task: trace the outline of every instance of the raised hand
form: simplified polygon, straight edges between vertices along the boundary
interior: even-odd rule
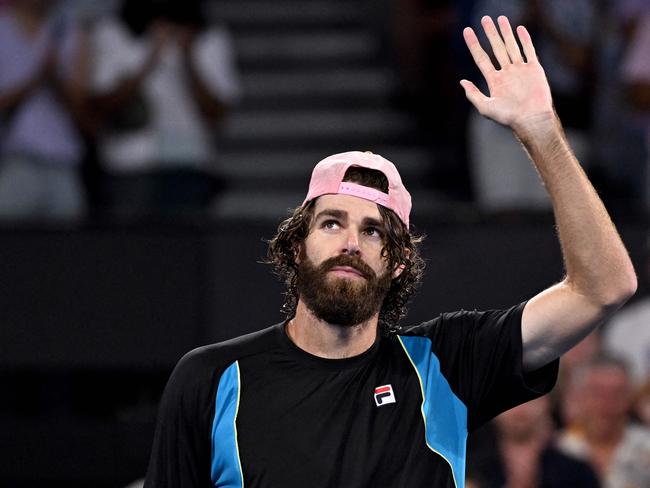
[[[499,32],[491,18],[486,16],[480,20],[499,66],[495,67],[491,59],[481,46],[474,31],[468,27],[463,30],[464,38],[474,60],[487,82],[489,93],[489,97],[482,93],[471,81],[461,80],[466,96],[481,114],[509,127],[516,131],[532,128],[539,124],[545,124],[555,118],[550,90],[544,71],[537,58],[530,35],[523,25],[516,28],[516,32],[523,49],[523,57],[508,20],[505,16],[498,17]]]

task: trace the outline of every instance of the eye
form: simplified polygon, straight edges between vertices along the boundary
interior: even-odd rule
[[[376,227],[367,227],[364,231],[364,233],[370,237],[376,238],[380,238],[379,239],[383,238],[383,231]]]
[[[339,228],[340,226],[339,222],[335,220],[329,219],[331,220],[327,220],[322,223],[322,228],[330,230],[333,230]]]

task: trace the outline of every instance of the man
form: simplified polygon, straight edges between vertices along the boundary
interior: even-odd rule
[[[479,480],[482,488],[494,487],[523,488],[564,488],[569,487],[596,488],[600,486],[596,474],[587,463],[562,453],[554,445],[550,397],[547,395],[518,406],[503,413],[496,418],[493,424],[496,430],[493,442],[482,444],[475,452],[470,449],[470,469]]]
[[[287,321],[248,336],[195,350],[178,363],[163,397],[146,486],[311,487],[464,487],[466,433],[495,415],[550,390],[555,379],[558,357],[591,331],[635,292],[635,273],[623,245],[604,208],[567,145],[554,112],[547,83],[527,31],[519,26],[517,33],[528,62],[524,62],[506,17],[499,17],[501,36],[488,16],[482,23],[502,69],[496,70],[471,29],[464,30],[466,43],[489,85],[490,97],[485,96],[470,81],[460,81],[468,97],[481,113],[511,127],[530,153],[552,197],[567,271],[566,279],[523,304],[501,311],[450,313],[415,327],[399,327],[397,322],[422,271],[415,238],[408,233],[410,198],[394,165],[378,155],[356,152],[332,156],[320,162],[314,170],[305,202],[281,226],[270,247],[271,259],[288,282]]]
[[[577,404],[576,415],[572,423],[567,425],[559,438],[559,448],[568,454],[579,458],[590,464],[598,474],[604,486],[633,488],[650,486],[650,471],[647,464],[650,459],[650,430],[640,425],[632,424],[629,415],[632,403],[633,383],[625,362],[614,356],[601,355],[577,367],[570,376],[567,392]]]
[[[218,183],[214,159],[217,152],[214,142],[218,126],[222,123],[229,107],[236,102],[240,90],[230,38],[226,28],[208,23],[203,0],[123,0],[118,17],[101,19],[93,33],[94,49],[93,91],[91,101],[101,120],[98,142],[101,163],[106,171],[104,188],[108,213],[117,218],[148,217],[177,217],[204,211],[213,199]]]
[[[56,2],[49,0],[22,0],[13,2],[0,12],[0,218],[8,220],[39,219],[73,221],[85,216],[86,207],[85,192],[79,170],[84,150],[81,130],[86,128],[88,114],[84,107],[86,66],[88,59],[84,43],[86,32],[75,22],[56,13]]]
[[[629,369],[630,378],[634,387],[638,388],[650,380],[650,326],[650,293],[647,292],[641,296],[635,297],[635,301],[627,305],[603,328],[602,341],[603,349],[611,355],[620,357],[625,360]],[[640,272],[641,276],[646,279],[645,283],[650,284],[650,233],[646,235],[645,254]]]

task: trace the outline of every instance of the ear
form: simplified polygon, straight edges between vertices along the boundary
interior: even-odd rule
[[[406,267],[406,265],[402,264],[398,264],[400,265],[396,266],[393,272],[393,279],[395,279],[399,277],[402,273]],[[409,249],[405,248],[403,251],[403,257],[407,260],[410,256],[411,252]]]
[[[299,244],[295,243],[293,247],[293,259],[295,264],[299,265],[301,261],[301,256],[303,252],[303,244],[301,243]]]

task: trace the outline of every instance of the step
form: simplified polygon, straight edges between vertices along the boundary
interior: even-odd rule
[[[275,190],[246,192],[242,191],[234,192],[225,192],[215,202],[213,209],[213,214],[215,218],[259,221],[264,220],[278,223],[290,215],[292,209],[302,204],[306,194],[306,187],[303,191],[291,191]],[[429,218],[433,215],[440,215],[450,211],[453,207],[447,199],[434,191],[423,188],[412,188],[411,193],[414,204],[411,219],[414,224]]]
[[[224,0],[216,2],[209,2],[208,16],[216,21],[222,21],[234,27],[264,26],[283,27],[287,26],[340,25],[363,21],[363,3],[350,1],[316,0],[308,0],[300,2],[283,0],[270,2],[266,0]]]
[[[339,109],[299,110],[254,110],[233,112],[224,125],[223,137],[228,140],[228,144],[259,142],[278,144],[289,141],[304,140],[330,140],[341,144],[347,141],[366,140],[370,143],[375,143],[379,140],[407,137],[417,131],[416,123],[409,115],[389,108],[379,107],[359,110]]]
[[[244,103],[258,103],[270,100],[278,101],[315,98],[320,99],[332,100],[349,99],[376,100],[387,99],[394,91],[396,84],[395,76],[390,69],[379,67],[352,67],[336,67],[295,71],[279,70],[275,69],[267,70],[248,71],[242,75],[243,95]]]
[[[235,184],[240,181],[242,185],[258,182],[278,181],[283,182],[295,182],[302,185],[306,185],[314,165],[320,160],[331,154],[345,150],[340,148],[333,148],[328,151],[318,150],[300,150],[288,151],[284,150],[266,151],[251,150],[221,153],[219,157],[220,174]],[[380,146],[365,148],[353,148],[351,149],[369,150],[382,155],[395,163],[406,183],[414,183],[420,176],[429,172],[432,165],[432,157],[428,151],[418,146]]]
[[[243,66],[249,65],[277,67],[278,64],[316,65],[329,62],[343,63],[360,62],[372,59],[378,55],[380,48],[380,40],[370,32],[362,29],[350,29],[346,30],[329,30],[297,32],[259,33],[242,34],[234,33],[234,45],[238,62]]]

